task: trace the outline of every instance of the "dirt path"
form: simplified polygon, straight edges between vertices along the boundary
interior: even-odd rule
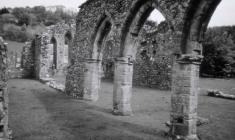
[[[164,140],[168,139],[163,134],[168,130],[163,123],[169,120],[170,106],[170,92],[153,89],[143,88],[133,88],[132,109],[133,107],[134,116],[126,117],[118,116],[114,116],[111,114],[112,102],[112,92],[113,84],[102,82],[102,88],[98,102],[87,102],[71,98],[34,80],[9,80],[9,96],[10,100],[9,109],[9,122],[13,132],[14,140]],[[202,140],[235,140],[235,101],[231,100],[222,99],[205,96],[205,88],[218,88],[222,89],[227,93],[233,92],[232,90],[235,84],[235,80],[219,80],[215,82],[215,80],[205,79],[207,80],[202,81],[201,89],[203,89],[199,97],[198,114],[202,117],[208,118],[210,121],[208,125],[198,127],[198,134]]]

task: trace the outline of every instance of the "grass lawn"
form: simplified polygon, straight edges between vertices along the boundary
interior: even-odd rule
[[[96,102],[88,102],[71,98],[36,81],[30,80],[20,80],[9,80],[9,96],[10,100],[9,107],[9,122],[12,129],[15,140],[100,140],[167,140],[163,133],[169,130],[165,127],[164,122],[169,121],[170,111],[170,91],[163,91],[154,89],[133,87],[132,107],[134,115],[125,117],[112,115],[112,99],[113,83],[103,82],[99,100]],[[213,79],[200,79],[200,86],[201,90],[199,98],[198,113],[200,117],[208,118],[210,122],[208,124],[198,127],[198,135],[203,140],[235,140],[235,101],[205,96],[206,89],[219,89],[226,93],[234,94],[234,90],[235,80]]]
[[[8,42],[7,46],[8,50],[8,54],[9,56],[11,52],[17,52],[18,55],[21,56],[21,54],[23,47],[25,44],[20,42],[10,41],[6,40],[7,44]]]

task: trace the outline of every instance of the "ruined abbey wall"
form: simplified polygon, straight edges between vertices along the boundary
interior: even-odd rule
[[[139,37],[139,43],[137,51],[136,58],[134,63],[133,82],[134,85],[137,85],[153,87],[160,89],[170,89],[171,87],[171,77],[172,73],[173,55],[174,47],[172,40],[170,40],[171,34],[172,33],[169,29],[167,23],[162,23],[157,26],[154,30],[143,30]]]
[[[173,46],[174,46],[173,42],[169,39],[171,36],[171,32],[167,23],[163,21],[162,23],[150,30],[144,27],[143,28],[138,38],[137,52],[135,58],[134,62],[133,79],[133,85],[138,86],[152,87],[160,89],[171,89],[171,78],[172,70],[171,70],[173,63],[173,58],[172,51],[174,50]],[[102,67],[103,73],[102,78],[105,79],[113,80],[114,74],[114,60],[113,55],[115,52],[111,49],[113,49],[112,42],[114,42],[113,38],[108,38],[105,42],[105,48],[103,52],[103,56]]]
[[[93,51],[93,45],[96,32],[99,24],[104,19],[108,17],[112,25],[112,28],[108,35],[107,39],[108,45],[112,47],[112,58],[120,56],[120,52],[123,48],[120,48],[121,42],[122,27],[124,26],[124,21],[127,17],[128,13],[133,1],[129,0],[109,1],[104,4],[101,0],[96,1],[88,1],[83,5],[82,5],[77,17],[77,29],[72,53],[72,57],[74,65],[69,68],[68,70],[71,74],[67,76],[67,92],[75,97],[80,95],[73,95],[75,94],[82,93],[82,87],[78,88],[78,87],[74,85],[82,85],[83,81],[82,73],[85,69],[85,65],[82,63],[88,58],[92,58],[92,55],[95,55]],[[183,19],[182,15],[181,15],[184,11],[186,7],[182,7],[180,10],[176,5],[171,4],[175,2],[158,1],[158,8],[166,18],[166,21],[169,25],[171,27],[180,23],[180,18]],[[171,36],[164,41],[168,42],[176,40],[177,40],[177,32],[173,32],[168,36]],[[177,52],[179,48],[180,44],[175,43],[172,52]],[[175,11],[174,15],[170,15],[171,11]],[[182,1],[181,4],[186,3],[188,1]],[[136,85],[141,85],[141,83],[136,83]],[[174,20],[172,16],[175,16]],[[140,79],[137,76],[136,79]]]
[[[1,36],[0,39],[0,129],[0,139],[7,139],[9,138],[8,127],[8,99],[7,82],[8,78],[7,69],[7,47],[4,43],[4,41]]]
[[[172,94],[171,98],[170,127],[170,134],[173,139],[194,140],[198,139],[196,130],[197,112],[197,104],[198,84],[199,74],[198,74],[200,63],[202,59],[202,48],[201,44],[203,40],[203,36],[212,15],[220,0],[183,0],[179,1],[173,0],[89,0],[81,6],[76,21],[76,33],[74,39],[74,44],[71,52],[71,65],[68,70],[68,74],[66,78],[66,93],[74,97],[89,100],[95,101],[99,98],[100,85],[100,81],[102,70],[103,59],[106,41],[112,48],[112,57],[114,60],[114,77],[113,100],[113,113],[117,115],[132,115],[131,103],[132,91],[133,73],[135,60],[138,59],[137,55],[143,55],[143,52],[138,53],[139,49],[139,37],[141,29],[149,14],[155,9],[159,10],[165,18],[169,30],[163,34],[163,38],[155,42],[164,42],[163,48],[170,50],[169,54],[162,54],[172,56],[172,62],[166,63],[172,63],[171,72],[172,82],[171,83]],[[156,57],[150,57],[153,61]],[[149,54],[146,50],[145,54]],[[156,74],[159,76],[163,74]]]
[[[47,45],[48,43],[49,45],[49,36],[47,34],[44,34],[36,36],[35,41],[35,69],[34,67],[35,71],[35,76],[37,79],[41,79],[44,78],[49,77],[50,73],[49,68],[49,58],[48,53],[49,49]]]
[[[35,73],[34,73],[35,57],[34,58],[35,54],[35,40],[31,41],[33,42],[26,42],[23,48],[22,53],[22,59],[21,63],[22,71],[22,77],[25,78],[33,78]]]
[[[66,69],[70,60],[68,60],[69,58],[69,50],[68,48],[72,46],[72,40],[74,35],[75,29],[74,23],[72,21],[70,24],[60,23],[48,27],[46,32],[44,32],[41,34],[36,35],[34,39],[30,42],[26,42],[24,48],[23,46],[22,56],[21,67],[22,69],[21,74],[21,78],[34,78],[34,77],[38,79],[50,78],[56,74],[66,72]],[[66,45],[65,43],[66,33],[70,33],[71,34],[70,39],[67,43]]]
[[[113,93],[113,114],[118,115],[132,115],[131,103],[133,82],[140,85],[151,84],[161,87],[171,87],[172,92],[171,99],[170,124],[169,134],[173,139],[194,140],[198,139],[196,130],[199,75],[199,69],[202,58],[202,46],[203,36],[212,15],[220,0],[183,0],[179,1],[173,0],[87,0],[80,8],[76,21],[76,32],[74,37],[69,37],[71,42],[67,43],[69,51],[65,51],[65,35],[67,31],[74,32],[70,25],[62,23],[49,27],[47,32],[37,35],[33,44],[34,49],[27,49],[33,54],[28,53],[23,58],[28,60],[32,54],[35,58],[34,65],[35,77],[39,79],[50,78],[54,75],[62,73],[66,69],[67,74],[66,79],[66,87],[65,92],[69,95],[81,99],[94,101],[98,100],[99,96],[103,65],[109,60],[115,61],[112,68],[114,80]],[[0,107],[1,114],[7,114],[7,110],[3,107],[7,104],[6,80],[7,82],[6,65],[6,47],[1,42],[0,69],[0,90],[2,94],[2,108]],[[163,31],[159,30],[142,32],[143,25],[154,8],[159,10],[166,19],[164,24]],[[5,127],[7,123],[7,117],[1,115],[1,125]],[[64,52],[68,52],[69,56],[68,63],[64,63],[65,57]],[[26,67],[27,60],[22,63],[25,69],[33,69]],[[69,63],[68,69],[65,68]]]

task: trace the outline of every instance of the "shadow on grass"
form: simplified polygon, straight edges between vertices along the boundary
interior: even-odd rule
[[[45,107],[47,111],[50,115],[52,122],[47,123],[54,123],[59,126],[61,130],[65,131],[76,137],[76,139],[89,140],[145,140],[150,140],[154,139],[161,140],[166,139],[164,130],[159,130],[150,128],[143,126],[115,119],[115,118],[121,116],[113,116],[110,109],[106,109],[93,105],[86,103],[85,101],[73,99],[67,96],[60,92],[53,92],[50,90],[40,91],[34,90],[33,94],[36,96]]]

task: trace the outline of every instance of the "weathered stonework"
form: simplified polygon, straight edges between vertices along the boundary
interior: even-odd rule
[[[69,24],[62,23],[58,23],[58,24],[50,26],[48,28],[47,32],[45,32],[36,36],[34,40],[34,45],[31,45],[31,54],[26,55],[28,56],[32,55],[35,56],[35,69],[35,77],[38,79],[43,79],[51,77],[55,76],[54,75],[66,72],[67,67],[70,61],[69,51],[72,46],[73,38],[75,30],[74,24],[72,23],[68,25]],[[65,39],[67,34],[69,35],[69,39]],[[27,61],[27,57],[24,57],[26,58],[22,61]]]
[[[115,61],[115,65],[114,82],[113,101],[113,113],[119,115],[131,115],[132,113],[131,105],[132,89],[132,84],[133,66],[133,62],[125,58],[117,58]]]
[[[43,34],[39,36],[36,36],[35,41],[35,76],[37,79],[41,79],[50,77],[50,72],[49,65],[50,67],[49,60],[49,53],[48,55],[49,49],[48,45],[49,43],[49,38],[48,34]]]
[[[33,42],[26,42],[24,48],[23,46],[22,55],[22,59],[21,66],[23,70],[22,74],[23,76],[21,77],[26,78],[32,78],[34,77],[34,73],[35,57],[34,59],[35,53],[35,40],[31,41]]]
[[[171,36],[172,31],[169,28],[168,24],[166,22],[162,22],[157,26],[155,26],[150,29],[146,28],[149,27],[145,24],[138,38],[137,50],[134,62],[133,85],[138,86],[143,86],[154,87],[160,89],[170,89],[171,85],[171,70],[173,58],[173,53],[174,47]],[[115,54],[115,51],[113,47],[113,43],[114,41],[110,34],[107,40],[106,39],[102,63],[103,77],[101,78],[113,80],[114,74],[114,61],[113,54]]]
[[[0,139],[10,139],[9,133],[8,122],[8,99],[7,82],[8,78],[7,69],[7,47],[4,43],[4,41],[1,36],[0,39]]]
[[[199,67],[201,59],[200,57],[194,56],[186,56],[188,57],[183,57],[179,59],[174,63],[173,70],[173,76],[171,104],[171,121],[173,124],[171,128],[171,133],[177,135],[182,135],[183,139],[198,139],[197,136],[196,132],[197,114],[198,92],[199,78]],[[199,59],[194,59],[197,58]]]
[[[99,98],[100,82],[102,74],[101,66],[111,59],[114,63],[111,69],[114,73],[113,106],[113,113],[119,115],[132,115],[131,102],[133,78],[136,85],[156,83],[160,87],[167,86],[172,88],[171,106],[171,128],[170,133],[173,139],[193,140],[197,139],[196,124],[197,113],[198,75],[201,58],[202,49],[201,44],[203,36],[212,14],[221,0],[183,0],[179,1],[171,0],[89,0],[81,6],[76,21],[76,33],[73,37],[75,31],[74,26],[61,23],[48,27],[48,31],[42,34],[36,36],[32,44],[26,44],[22,62],[23,70],[30,76],[34,70],[34,76],[38,79],[50,79],[55,75],[59,75],[65,71],[67,72],[65,92],[73,97],[95,101]],[[5,44],[1,43],[0,62],[0,90],[2,102],[0,102],[1,121],[0,126],[3,126],[3,137],[6,133],[7,115],[7,100],[6,83],[7,79],[6,74],[7,64]],[[162,13],[166,20],[164,24],[163,32],[159,30],[151,32],[147,32],[141,35],[142,27],[153,9],[157,9]],[[167,77],[168,82],[157,82],[163,77]],[[170,85],[169,79],[172,75],[172,84]],[[168,70],[161,70],[161,66]],[[170,51],[165,53],[164,49]],[[34,60],[34,62],[28,60],[30,59]],[[163,58],[168,55],[167,59]],[[32,46],[31,50],[28,46]],[[59,89],[64,89],[64,86]]]
[[[199,65],[194,62],[194,58],[191,58],[192,54],[198,58],[201,54],[201,42],[211,16],[221,0],[184,0],[180,1],[170,0],[89,0],[81,6],[76,21],[76,34],[71,52],[71,64],[68,70],[68,74],[66,80],[66,93],[75,97],[83,97],[85,89],[94,90],[89,88],[100,89],[97,87],[84,84],[87,78],[86,73],[87,70],[86,59],[93,59],[101,60],[104,53],[106,41],[110,41],[114,51],[111,58],[125,58],[125,63],[116,62],[115,66],[114,89],[114,112],[119,112],[115,114],[130,115],[131,109],[130,104],[132,83],[133,65],[129,65],[136,57],[138,50],[138,37],[144,23],[151,12],[155,9],[159,10],[165,18],[170,31],[165,34],[168,38],[165,42],[170,42],[168,45],[171,50],[169,55],[173,58],[183,58],[181,62],[174,62],[175,59],[172,59],[173,69],[172,89],[173,93],[172,97],[171,130],[172,139],[181,139],[188,140],[197,139],[195,122],[197,101],[197,86],[198,78],[197,73]],[[99,73],[99,67],[95,67],[96,74]],[[97,76],[92,80],[98,81]],[[181,92],[183,95],[177,95]]]
[[[90,59],[89,59],[85,61],[86,68],[84,73],[85,77],[84,82],[84,87],[87,87],[85,88],[84,89],[84,93],[83,98],[86,100],[97,101],[99,96],[98,94],[100,91],[100,81],[101,83],[100,73],[101,65],[100,60]]]

